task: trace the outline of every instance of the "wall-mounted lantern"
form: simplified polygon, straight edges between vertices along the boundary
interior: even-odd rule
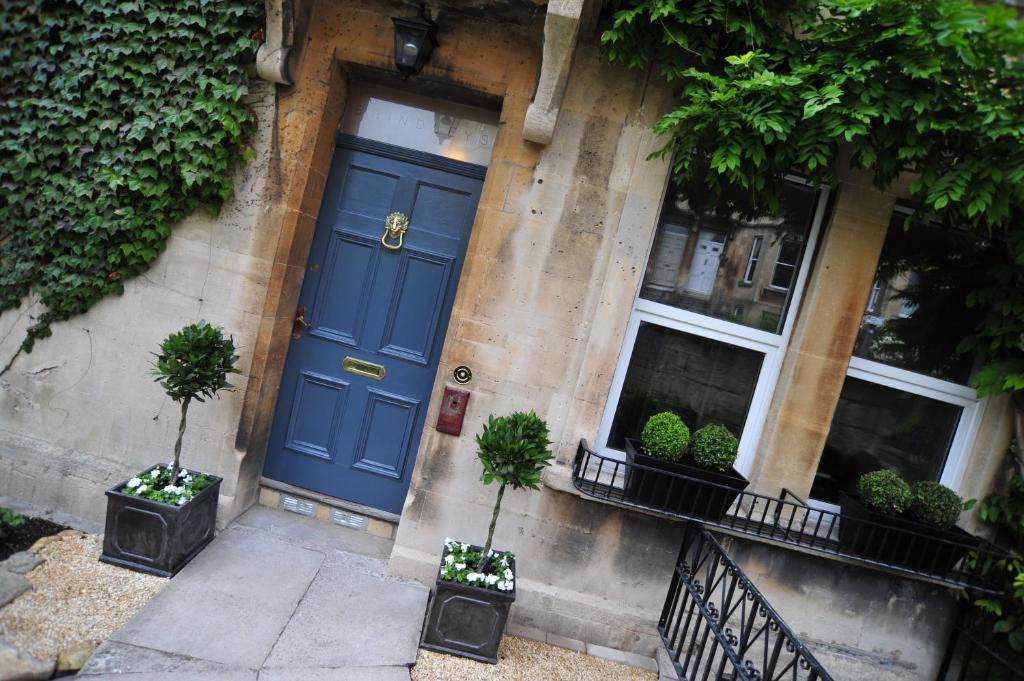
[[[392,17],[395,29],[394,39],[395,43],[395,65],[406,79],[412,75],[418,75],[428,60],[434,48],[438,46],[437,37],[437,24],[430,19],[426,12],[425,7],[421,5],[419,16],[409,17]]]

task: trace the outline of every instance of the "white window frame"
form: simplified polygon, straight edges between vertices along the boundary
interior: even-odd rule
[[[625,461],[625,452],[607,447],[608,440],[641,322],[646,322],[709,339],[761,352],[764,356],[740,439],[735,467],[742,475],[749,476],[755,462],[757,448],[795,321],[829,202],[831,188],[823,187],[818,192],[817,201],[801,258],[796,270],[797,275],[786,310],[785,320],[781,333],[777,334],[640,298],[641,281],[635,294],[634,308],[630,318],[595,443],[603,455]],[[806,186],[813,186],[805,178],[787,175],[786,180]],[[643,262],[646,267],[657,231],[655,227]]]
[[[910,393],[961,407],[962,411],[954,432],[938,482],[956,491],[961,487],[970,453],[978,433],[983,412],[988,398],[978,398],[976,389],[958,383],[895,367],[873,360],[851,356],[846,376]],[[807,503],[814,508],[838,513],[840,509],[838,505],[810,498]],[[898,205],[893,211],[910,215],[913,211]],[[880,285],[876,279],[875,286]]]
[[[755,235],[752,240],[750,252],[742,281],[745,284],[749,285],[753,283],[756,267],[760,259],[760,253],[764,239],[763,235]]]
[[[779,257],[781,256],[786,243],[785,237],[783,238],[779,246],[779,250],[769,278],[769,282],[767,288],[773,291],[782,292],[788,292],[793,284],[791,280],[790,287],[784,287],[773,284],[780,261]],[[789,267],[793,267],[796,271],[799,267],[801,263],[786,263],[784,262],[780,264]]]

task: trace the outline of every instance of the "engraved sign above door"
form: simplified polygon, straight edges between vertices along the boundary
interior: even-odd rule
[[[400,513],[407,490],[482,184],[485,168],[348,137],[335,151],[300,297],[300,310],[306,311],[291,343],[278,398],[264,472],[267,477],[389,512]]]

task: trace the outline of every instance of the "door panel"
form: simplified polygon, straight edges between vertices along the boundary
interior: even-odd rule
[[[303,371],[300,375],[287,429],[287,447],[296,451],[326,459],[331,459],[337,427],[344,413],[348,384],[333,378]]]
[[[409,452],[409,443],[415,423],[415,419],[419,406],[418,402],[378,390],[370,389],[362,426],[354,451],[354,466],[393,478],[400,478]]]
[[[380,255],[377,240],[344,232],[334,231],[322,266],[325,270],[317,291],[310,321],[312,325],[309,331],[326,339],[332,339],[357,348],[361,334],[361,323],[365,317]],[[350,296],[337,296],[338,291],[352,292]]]
[[[437,327],[444,298],[450,284],[453,260],[449,257],[406,249],[402,257],[384,329],[381,352],[393,356],[426,365],[433,354],[433,343],[437,336]]]
[[[483,168],[425,156],[388,155],[361,141],[359,149],[339,147],[335,152],[300,297],[310,327],[290,344],[263,471],[270,478],[395,513],[401,512],[426,414],[426,410],[482,184]],[[402,249],[394,252],[381,246],[386,215],[398,210],[411,218]],[[360,366],[379,367],[380,377],[343,370],[346,358]]]

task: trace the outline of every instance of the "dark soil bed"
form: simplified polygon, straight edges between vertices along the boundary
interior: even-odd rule
[[[25,523],[17,527],[4,526],[0,539],[0,560],[4,560],[14,553],[28,549],[40,538],[56,534],[68,528],[41,518],[26,517]]]

